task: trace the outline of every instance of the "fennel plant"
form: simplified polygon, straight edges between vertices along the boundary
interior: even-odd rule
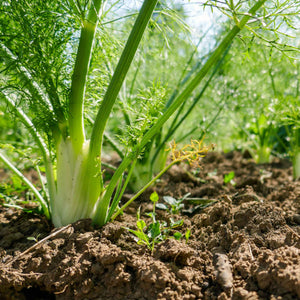
[[[48,195],[45,199],[35,188],[35,194],[42,206],[45,215],[49,217],[57,228],[83,218],[92,218],[94,224],[101,226],[110,220],[127,185],[140,154],[147,151],[147,145],[157,137],[162,127],[176,111],[190,96],[195,89],[222,57],[234,39],[249,22],[260,24],[259,17],[253,18],[267,0],[251,1],[252,6],[240,16],[233,19],[235,23],[201,67],[187,81],[166,106],[162,113],[141,137],[124,156],[121,163],[114,173],[109,183],[105,185],[103,181],[101,166],[102,145],[108,120],[145,30],[158,0],[144,0],[118,62],[101,101],[89,137],[86,133],[84,109],[86,92],[89,82],[89,70],[96,40],[96,32],[101,26],[102,17],[106,15],[105,4],[110,2],[98,0],[76,1],[71,0],[59,1],[38,1],[31,4],[24,0],[5,0],[0,5],[0,26],[1,79],[0,98],[19,121],[25,125],[39,149],[45,168]],[[12,170],[22,178],[22,174],[12,165],[1,150],[0,158]],[[33,189],[32,185],[27,183],[29,187]]]

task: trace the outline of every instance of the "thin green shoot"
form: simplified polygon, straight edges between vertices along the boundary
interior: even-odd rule
[[[185,233],[185,238],[186,244],[187,244],[191,235],[191,230],[189,229],[187,229]]]
[[[36,244],[39,240],[40,234],[35,235],[37,236],[33,236],[27,237],[27,240],[32,241],[34,241]]]
[[[17,169],[4,154],[0,151],[0,160],[19,178],[23,181],[34,194],[36,198],[39,202],[41,205],[46,217],[49,218],[50,218],[49,212],[48,205],[48,204],[41,195],[34,185]]]

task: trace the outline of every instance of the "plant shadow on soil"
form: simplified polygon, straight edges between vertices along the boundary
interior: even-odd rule
[[[184,234],[188,228],[192,232],[187,244],[184,240],[167,239],[156,246],[153,255],[144,247],[137,245],[132,234],[123,227],[135,228],[137,207],[141,206],[141,214],[147,223],[149,219],[144,215],[153,209],[149,200],[150,190],[121,216],[115,221],[99,229],[92,228],[90,220],[82,220],[57,230],[42,216],[0,206],[0,299],[178,299],[300,299],[300,181],[292,181],[292,166],[286,161],[277,159],[271,164],[257,165],[245,155],[237,151],[225,154],[211,153],[201,161],[202,169],[194,176],[188,175],[182,167],[174,166],[154,188],[161,197],[168,195],[178,198],[190,192],[190,197],[218,200],[211,205],[194,211],[192,207],[185,207],[181,214],[171,217],[184,220],[183,226],[177,230]],[[223,183],[224,174],[235,171],[235,185]],[[170,216],[166,211],[158,211],[158,219],[168,220]],[[39,236],[38,244],[26,238]]]

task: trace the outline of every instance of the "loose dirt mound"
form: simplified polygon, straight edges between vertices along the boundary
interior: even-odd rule
[[[158,211],[158,218],[167,220],[171,217],[184,220],[184,225],[179,230],[184,234],[188,228],[192,231],[188,242],[169,239],[162,242],[156,246],[152,255],[147,248],[137,245],[132,234],[123,227],[135,228],[136,218],[136,208],[140,205],[145,221],[150,222],[144,213],[153,209],[148,198],[150,191],[115,222],[108,224],[100,229],[93,229],[90,220],[83,220],[59,229],[54,229],[43,217],[3,207],[0,208],[0,299],[181,299],[300,299],[300,181],[293,181],[291,175],[291,167],[287,162],[279,160],[267,165],[258,165],[236,152],[225,155],[210,153],[202,162],[203,169],[194,174],[177,167],[173,168],[155,188],[160,196],[170,195],[179,198],[190,192],[192,197],[217,200],[205,208],[186,204],[180,215],[171,216],[166,211]],[[234,184],[224,184],[223,175],[235,171]],[[35,243],[26,238],[38,236],[39,242]]]

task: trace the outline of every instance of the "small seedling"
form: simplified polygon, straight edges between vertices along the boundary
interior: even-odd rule
[[[189,198],[190,193],[188,193],[179,199],[176,199],[172,197],[168,196],[164,196],[163,199],[166,203],[157,203],[155,207],[167,211],[171,214],[179,214],[181,211],[183,214],[187,214],[189,215],[193,214],[210,205],[211,205],[217,201],[213,199],[199,198]],[[186,204],[187,208],[188,206],[188,209],[184,209]]]
[[[160,209],[167,210],[172,214],[179,214],[179,213],[184,207],[183,201],[191,194],[189,193],[178,199],[177,199],[170,196],[163,196],[163,199],[166,204],[162,203],[160,203],[156,204],[156,207]]]
[[[187,229],[184,235],[186,244],[187,244],[191,234],[191,230],[189,229]],[[176,240],[180,240],[183,236],[183,234],[179,232],[175,232],[173,236]]]
[[[35,235],[37,236],[33,236],[27,237],[27,240],[31,241],[35,241],[33,242],[37,243],[40,236],[40,234]]]
[[[153,253],[155,245],[166,239],[170,238],[174,238],[178,240],[182,238],[182,234],[180,232],[176,232],[173,234],[171,234],[171,230],[172,230],[183,225],[183,220],[174,221],[171,217],[169,224],[164,221],[157,221],[156,218],[155,208],[158,201],[159,197],[156,192],[151,194],[150,199],[153,203],[153,211],[145,215],[150,217],[152,222],[148,226],[140,217],[140,209],[138,210],[137,215],[137,230],[127,229],[136,236],[138,245],[146,245],[149,250]],[[187,241],[187,232],[185,235]]]
[[[223,180],[225,185],[229,183],[234,186],[236,184],[234,180],[233,180],[235,177],[235,173],[236,172],[232,171],[226,174],[224,174],[224,180]]]
[[[188,241],[191,235],[191,230],[189,229],[188,228],[185,234],[185,239],[187,244],[188,242]]]

